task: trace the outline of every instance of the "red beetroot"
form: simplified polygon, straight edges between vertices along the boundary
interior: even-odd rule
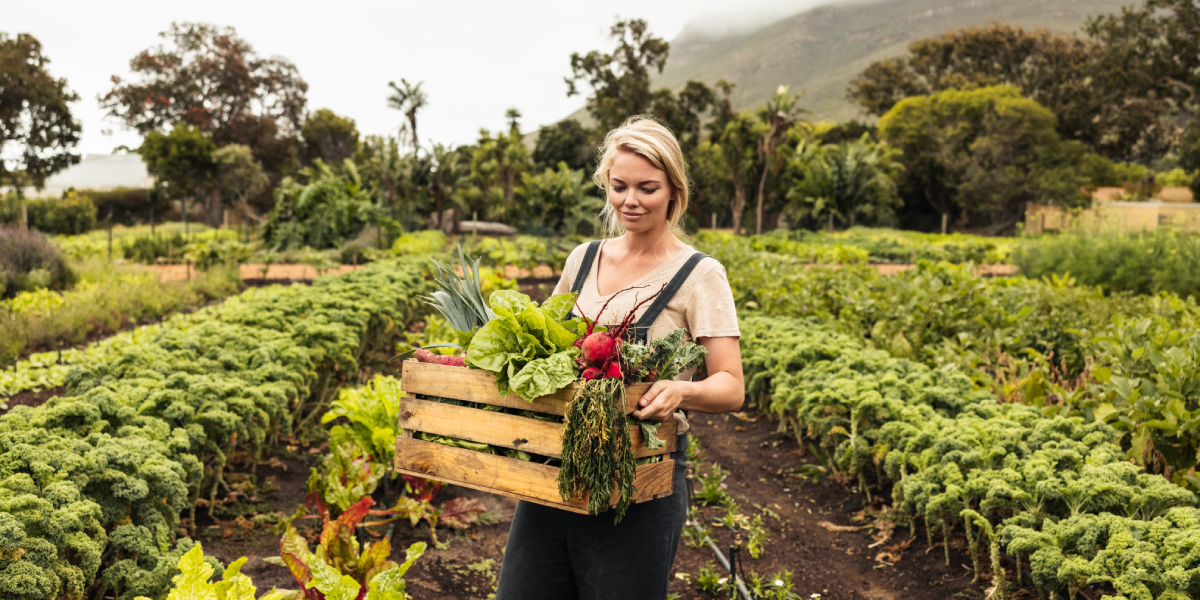
[[[461,367],[465,367],[465,358],[457,356],[449,356],[436,354],[426,349],[419,349],[415,351],[415,358],[420,362],[438,364],[448,366]]]
[[[599,332],[588,335],[585,339],[582,346],[582,356],[588,363],[596,365],[602,365],[611,360],[616,358],[617,350],[617,340],[607,332]]]
[[[583,380],[588,381],[595,379],[600,376],[602,370],[598,367],[589,367],[584,369],[582,375]]]
[[[623,376],[621,371],[619,362],[614,360],[614,361],[609,363],[605,371],[604,375],[606,378],[623,379]]]

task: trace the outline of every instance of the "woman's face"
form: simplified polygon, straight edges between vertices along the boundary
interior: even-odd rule
[[[633,234],[650,231],[657,227],[666,227],[672,194],[666,172],[656,167],[646,158],[633,152],[619,151],[609,171],[608,196],[620,225]]]

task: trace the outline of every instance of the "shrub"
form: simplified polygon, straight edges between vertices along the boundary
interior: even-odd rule
[[[90,200],[74,192],[67,192],[60,198],[47,197],[19,200],[14,193],[7,195],[0,204],[0,223],[17,224],[20,219],[20,205],[25,204],[29,227],[48,234],[61,235],[75,235],[87,232],[95,226],[97,212]]]
[[[64,289],[73,284],[74,276],[61,252],[41,233],[34,231],[23,231],[13,228],[0,227],[0,271],[3,275],[4,286],[0,291],[0,297],[11,297],[18,292],[43,288]]]
[[[1160,228],[1150,232],[1124,234],[1113,232],[1094,234],[1077,231],[1055,236],[1044,236],[1025,239],[1014,253],[1014,261],[1027,277],[1038,278],[1049,275],[1069,275],[1081,284],[1101,287],[1107,291],[1127,291],[1146,295],[1167,290],[1184,297],[1192,295],[1200,299],[1200,237],[1168,228]]]

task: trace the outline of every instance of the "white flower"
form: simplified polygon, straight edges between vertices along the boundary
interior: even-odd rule
[[[718,581],[719,586],[720,585],[724,585],[726,583],[727,579],[728,578],[720,578]]]
[[[784,585],[784,581],[780,579],[776,579],[774,583],[777,587],[783,587]]]

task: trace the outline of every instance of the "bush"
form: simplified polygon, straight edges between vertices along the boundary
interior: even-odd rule
[[[88,199],[74,192],[67,192],[60,198],[45,197],[20,200],[13,194],[8,194],[0,204],[0,223],[17,224],[20,219],[20,205],[25,204],[29,227],[48,234],[59,235],[75,235],[84,233],[95,227],[97,214],[95,206]]]
[[[10,297],[21,291],[30,291],[41,288],[66,289],[74,282],[74,276],[60,250],[41,233],[34,231],[23,231],[13,228],[0,227],[0,271],[3,275],[4,288],[0,288],[0,297]]]
[[[149,211],[152,207],[156,213],[156,217],[160,219],[166,216],[171,207],[169,201],[162,195],[151,189],[121,187],[103,191],[84,191],[79,194],[88,199],[99,213],[101,220],[107,219],[111,205],[114,223],[130,225],[149,221]]]
[[[1150,232],[1124,234],[1113,232],[1094,234],[1078,231],[1052,236],[1026,238],[1014,253],[1014,261],[1027,277],[1038,278],[1052,274],[1060,276],[1069,275],[1081,284],[1101,287],[1107,291],[1125,291],[1148,295],[1166,290],[1184,297],[1191,295],[1200,298],[1200,237],[1168,228],[1159,228]]]

